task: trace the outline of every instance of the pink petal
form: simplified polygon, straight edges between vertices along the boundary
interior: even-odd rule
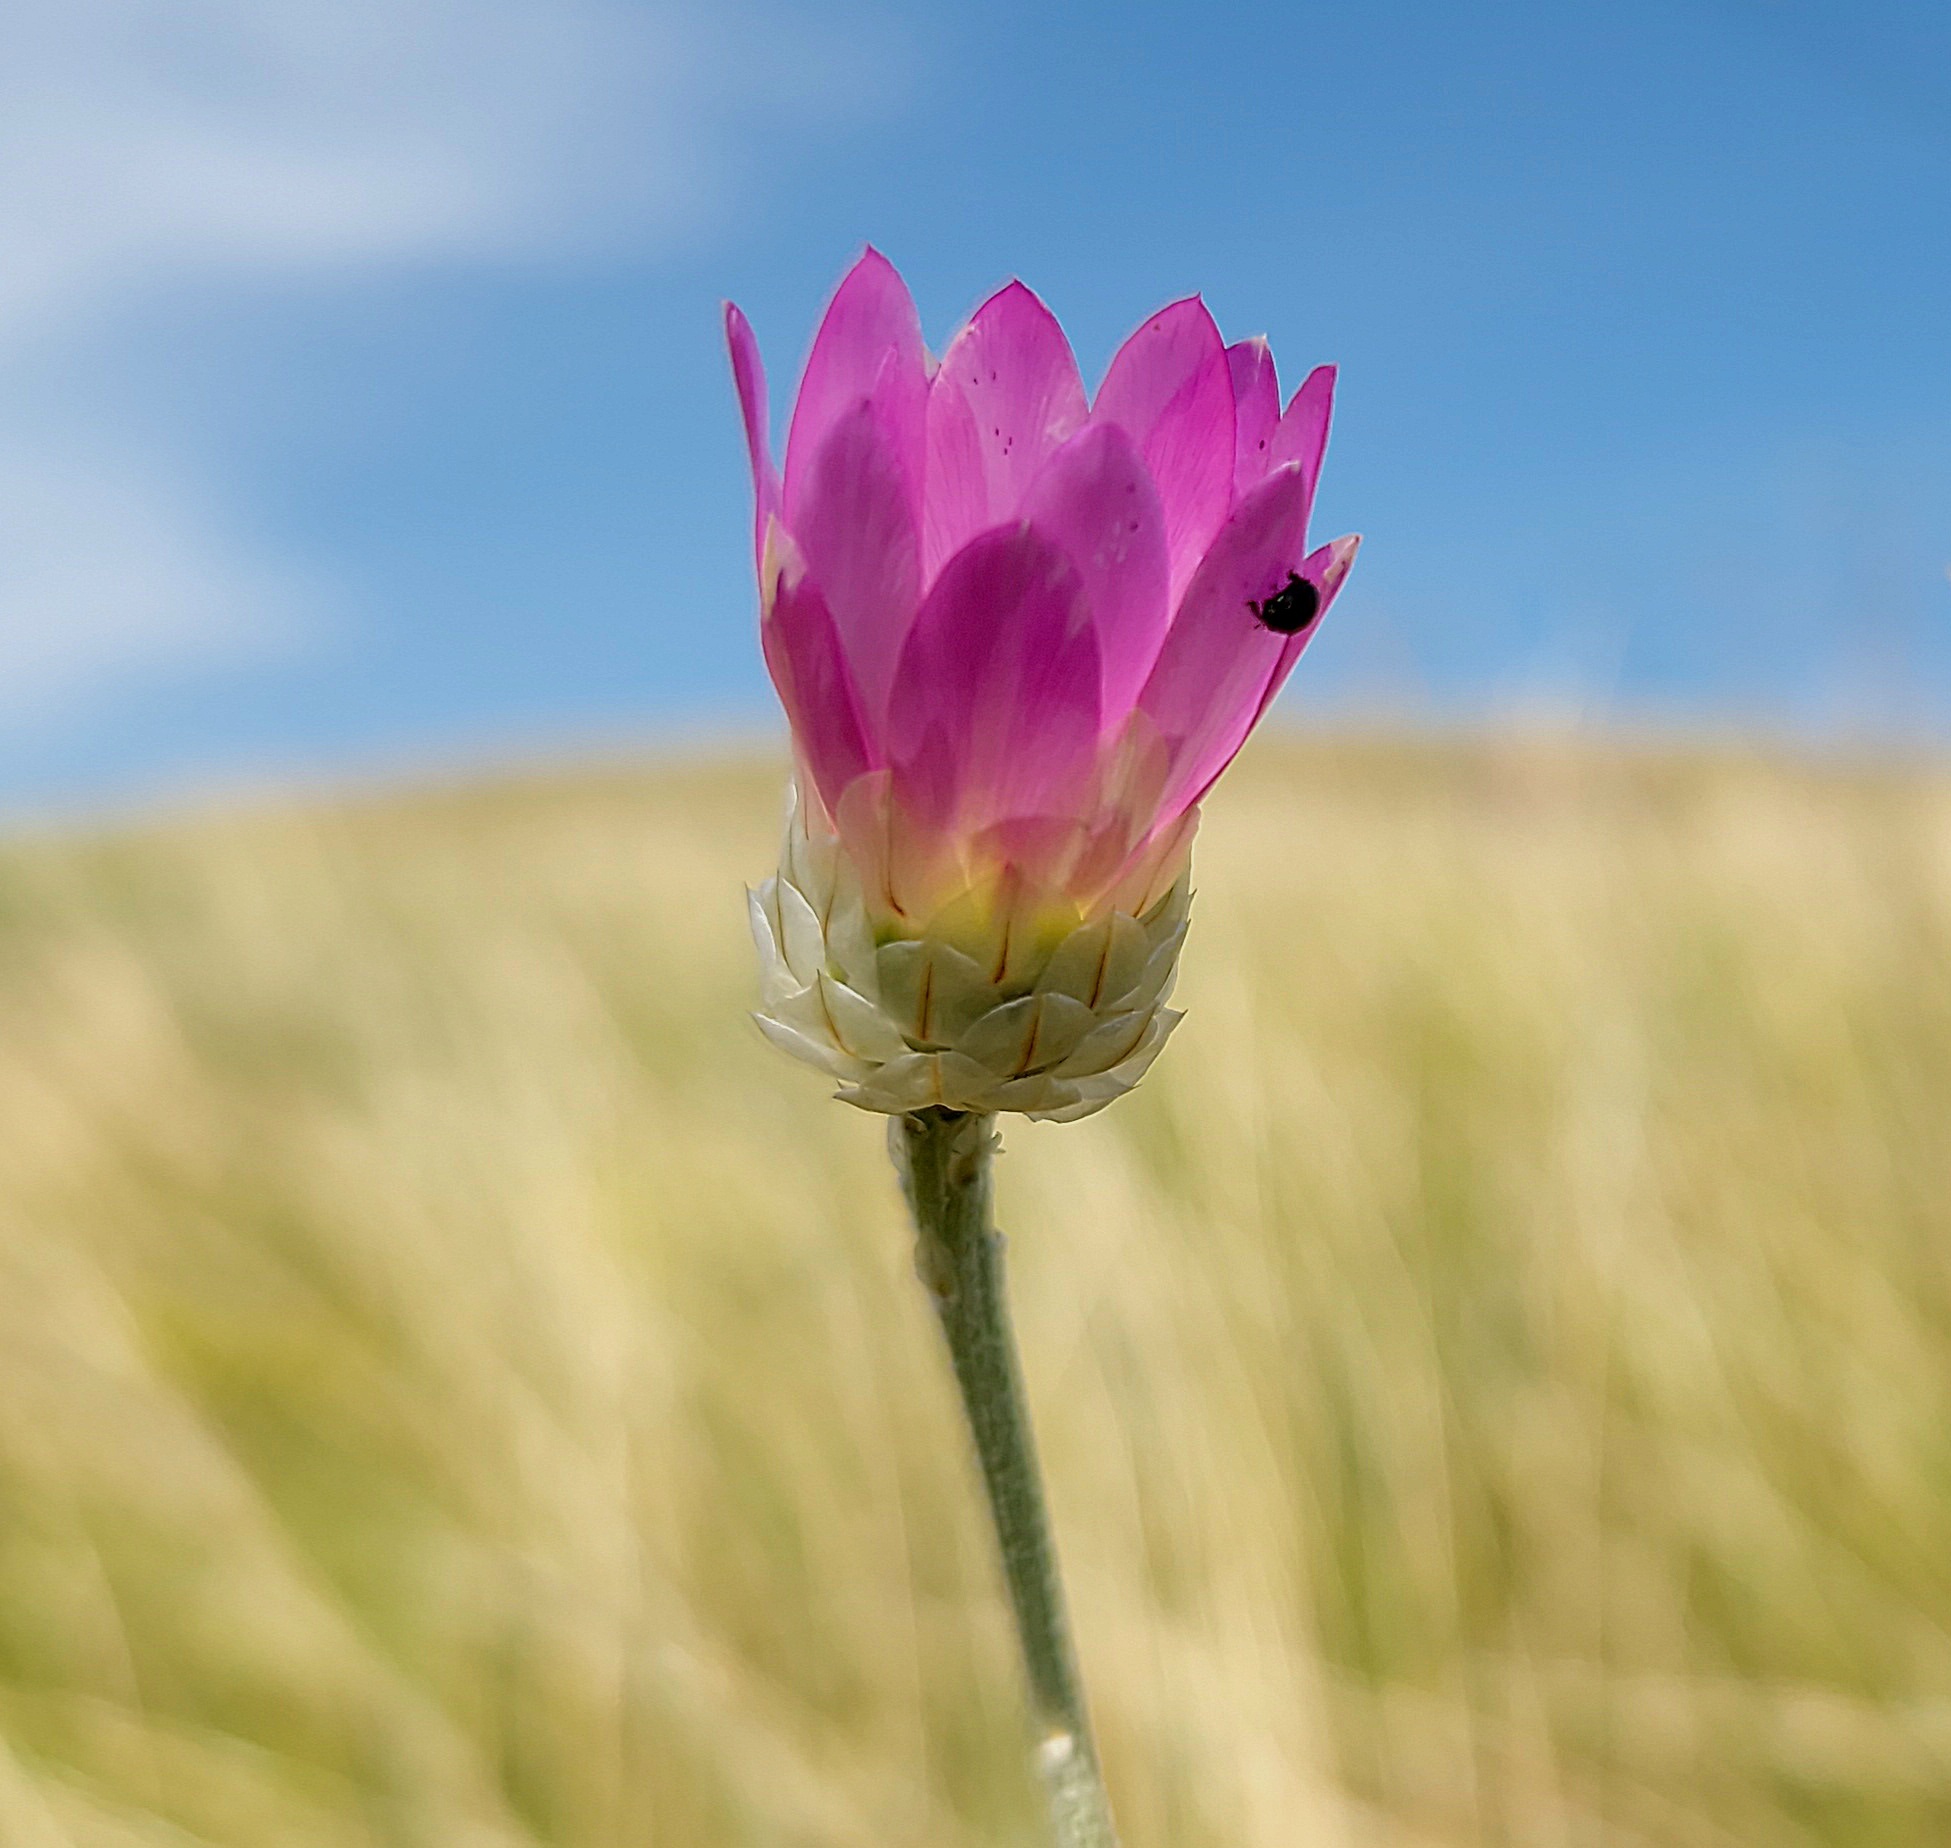
[[[1267,687],[1291,638],[1264,627],[1250,606],[1278,593],[1303,556],[1310,484],[1299,466],[1289,464],[1247,493],[1216,539],[1188,589],[1138,702],[1172,750],[1172,766],[1160,804],[1159,822],[1169,822],[1202,791],[1241,747],[1260,711]]]
[[[965,392],[939,369],[930,384],[926,420],[922,539],[923,589],[931,588],[946,562],[976,534],[1002,522],[991,518],[988,467],[974,411]]]
[[[1265,477],[1272,465],[1271,445],[1280,417],[1277,374],[1270,348],[1264,337],[1256,337],[1230,346],[1227,351],[1235,409],[1236,439],[1234,489],[1236,499]]]
[[[737,305],[725,303],[726,332],[736,388],[739,397],[755,490],[755,560],[762,557],[766,523],[779,509],[780,485],[770,452],[766,378],[753,330]]]
[[[1059,546],[1078,569],[1099,648],[1102,676],[1101,716],[1106,729],[1116,729],[1130,709],[1157,654],[1169,621],[1168,564],[1161,507],[1151,476],[1121,426],[1101,423],[1085,430],[1052,454],[1030,489],[1022,511],[1037,533]]]
[[[975,534],[1014,517],[1035,474],[1053,450],[1083,426],[1088,412],[1083,387],[1069,343],[1055,317],[1025,285],[1014,281],[983,304],[950,345],[929,387],[923,557],[925,580],[931,582],[946,560]]]
[[[862,709],[870,734],[878,736],[901,647],[920,603],[919,549],[911,480],[900,463],[898,440],[887,431],[882,404],[864,397],[832,423],[813,465],[803,479],[793,537],[830,610],[860,690]]]
[[[1333,364],[1316,367],[1295,393],[1275,433],[1271,448],[1271,467],[1296,461],[1301,465],[1307,481],[1310,504],[1317,483],[1328,438],[1337,373]]]
[[[1295,664],[1322,626],[1323,621],[1351,570],[1361,543],[1360,535],[1347,535],[1311,553],[1299,569],[1300,575],[1316,585],[1321,600],[1315,618],[1305,629],[1288,638],[1252,721],[1256,726],[1285,683]]]
[[[1130,336],[1112,360],[1091,412],[1093,422],[1119,423],[1133,439],[1156,481],[1164,511],[1173,600],[1175,604],[1231,506],[1236,444],[1231,371],[1223,341],[1204,303],[1195,297],[1167,306]]]
[[[1097,752],[1100,675],[1097,641],[1079,572],[1061,550],[1024,524],[981,534],[953,557],[927,595],[896,672],[886,733],[896,804],[921,828],[966,838],[1001,820],[1077,813],[1086,796]]]
[[[790,725],[798,755],[811,774],[830,815],[836,811],[842,790],[876,763],[869,736],[862,719],[858,694],[832,615],[812,578],[803,576],[794,583],[782,582],[762,625],[763,653]]]
[[[870,247],[843,279],[816,334],[794,406],[786,452],[783,499],[787,524],[796,530],[806,485],[832,426],[863,398],[874,398],[918,505],[927,387],[926,356],[915,306],[900,276],[882,255]]]

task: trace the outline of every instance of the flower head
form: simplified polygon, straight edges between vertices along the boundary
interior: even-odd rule
[[[762,1026],[847,1081],[851,1101],[899,1112],[932,1104],[1077,1116],[1128,1087],[1176,1019],[1162,1007],[1184,922],[1188,857],[1200,801],[1276,694],[1346,578],[1358,542],[1346,538],[1309,551],[1305,532],[1329,425],[1334,371],[1319,367],[1281,410],[1272,355],[1260,339],[1227,346],[1197,297],[1167,306],[1124,342],[1092,400],[1057,320],[1020,282],[990,297],[933,363],[901,277],[871,249],[841,283],[813,345],[792,414],[782,473],[771,458],[764,377],[751,329],[735,306],[726,321],[756,487],[755,547],[764,653],[794,734],[798,785],[783,871],[754,901],[768,981]]]

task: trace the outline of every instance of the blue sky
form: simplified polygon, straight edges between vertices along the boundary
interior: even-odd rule
[[[1321,358],[1344,367],[1320,520],[1368,536],[1360,567],[1286,709],[1671,718],[1858,735],[1943,729],[1951,704],[1951,9],[1929,0],[1651,0],[1490,8],[1432,0],[1247,5],[667,6],[644,0],[239,0],[17,0],[0,21],[0,757],[0,805],[20,809],[754,728],[768,720],[746,572],[747,484],[717,327],[726,294],[752,314],[783,394],[828,291],[862,241],[879,243],[910,276],[935,345],[998,282],[1021,273],[1063,316],[1093,377],[1121,335],[1163,300],[1200,289],[1229,333],[1268,332],[1290,382]]]

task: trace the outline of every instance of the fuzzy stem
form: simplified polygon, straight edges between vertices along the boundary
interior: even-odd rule
[[[1044,1784],[1056,1848],[1117,1848],[1069,1635],[1060,1580],[1008,1308],[1004,1277],[1004,1240],[991,1223],[990,1163],[996,1140],[989,1117],[932,1109],[894,1120],[890,1139],[917,1227],[917,1271],[930,1294],[945,1336],[983,1478],[1017,1630],[1037,1737],[1036,1766]]]

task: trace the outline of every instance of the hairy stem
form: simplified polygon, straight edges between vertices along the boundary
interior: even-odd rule
[[[1037,1736],[1036,1763],[1045,1788],[1056,1848],[1116,1848],[1116,1837],[1090,1731],[1081,1683],[1070,1644],[1063,1596],[1006,1298],[1003,1239],[991,1223],[990,1164],[996,1141],[989,1118],[933,1109],[895,1120],[891,1139],[917,1227],[917,1271],[928,1289],[944,1333],[984,1482],[1021,1649]]]

